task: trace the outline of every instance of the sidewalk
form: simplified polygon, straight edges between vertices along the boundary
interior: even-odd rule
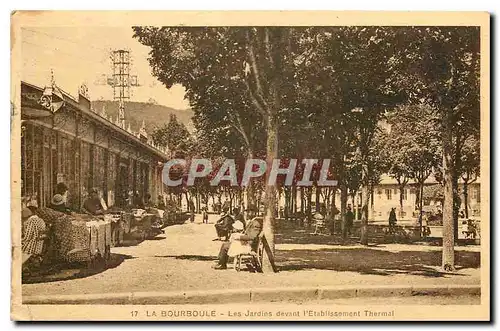
[[[101,273],[84,278],[46,283],[23,285],[23,296],[58,295],[70,295],[112,293],[175,292],[262,289],[271,288],[302,288],[317,289],[327,287],[338,287],[352,288],[381,286],[410,287],[435,286],[445,288],[464,285],[470,289],[480,286],[479,247],[457,247],[457,271],[451,275],[439,271],[441,254],[440,247],[413,245],[390,244],[367,247],[356,244],[344,246],[321,243],[307,244],[303,238],[296,244],[288,243],[291,235],[301,235],[296,233],[277,236],[276,257],[280,272],[275,274],[264,274],[234,271],[229,264],[229,270],[214,270],[210,267],[215,261],[221,242],[211,240],[215,237],[213,224],[190,223],[166,228],[166,234],[144,242],[137,246],[112,248],[112,253],[118,255],[123,259],[120,264]],[[328,241],[326,236],[315,240]]]

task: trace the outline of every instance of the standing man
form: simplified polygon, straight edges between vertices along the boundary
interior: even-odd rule
[[[349,205],[348,204],[346,213],[345,215],[346,219],[345,230],[347,235],[351,236],[352,232],[353,223],[354,219],[354,214],[351,209],[351,205]]]
[[[392,207],[389,216],[389,232],[393,234],[394,232],[395,234],[395,227],[397,222],[396,213],[396,208]]]

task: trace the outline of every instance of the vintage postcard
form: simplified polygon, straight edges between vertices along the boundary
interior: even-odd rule
[[[184,12],[14,11],[11,17],[11,141],[12,319],[22,321],[62,320],[187,321],[342,321],[465,320],[486,321],[490,319],[490,156],[489,133],[490,19],[487,12]]]

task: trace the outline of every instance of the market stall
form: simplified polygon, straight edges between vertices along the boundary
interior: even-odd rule
[[[37,209],[36,214],[43,219],[47,226],[48,230],[48,239],[46,243],[46,250],[47,258],[56,263],[64,263],[68,264],[79,263],[89,263],[93,262],[97,259],[105,260],[109,259],[111,243],[111,219],[108,215],[98,217],[84,214],[74,214],[68,215],[48,208],[42,207]]]

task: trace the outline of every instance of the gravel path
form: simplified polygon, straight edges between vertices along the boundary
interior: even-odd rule
[[[439,273],[440,248],[415,245],[381,245],[373,247],[354,245],[346,246],[319,244],[277,244],[277,261],[281,271],[276,274],[259,274],[242,271],[238,273],[231,268],[227,270],[211,270],[221,243],[212,240],[215,236],[214,224],[201,224],[198,217],[196,222],[182,225],[177,225],[166,228],[166,234],[158,236],[155,240],[147,240],[136,246],[112,248],[112,253],[121,255],[124,259],[118,266],[95,275],[84,278],[46,283],[23,285],[23,295],[73,294],[125,292],[134,291],[172,291],[235,288],[331,286],[336,285],[389,285],[394,284],[417,285],[480,284],[479,247],[458,247],[458,260],[462,264],[454,275]],[[210,215],[212,223],[216,215]]]

